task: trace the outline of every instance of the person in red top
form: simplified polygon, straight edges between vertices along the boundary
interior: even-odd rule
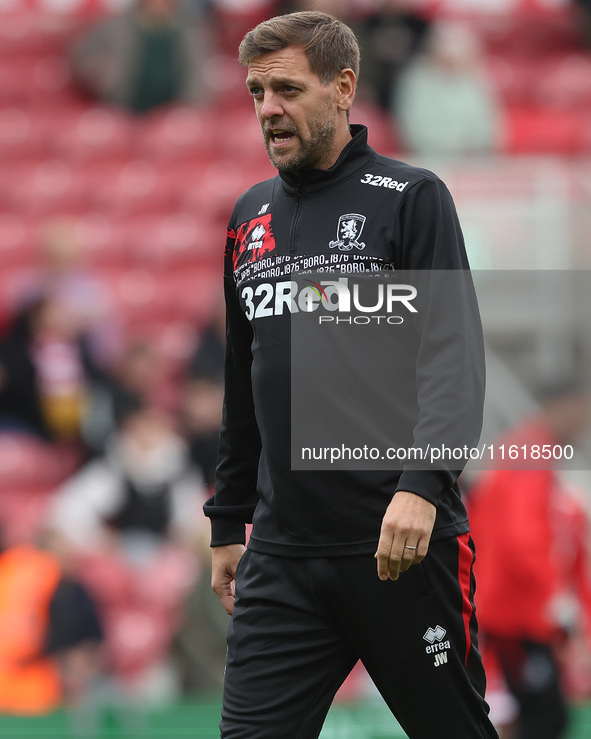
[[[469,511],[473,535],[477,545],[476,575],[478,580],[477,609],[484,648],[499,667],[507,686],[519,705],[518,739],[556,739],[564,735],[568,720],[556,651],[578,620],[577,609],[586,616],[587,626],[591,625],[591,584],[585,540],[586,521],[583,510],[550,462],[528,458],[504,464],[506,468],[484,472],[469,491]],[[571,444],[587,423],[589,405],[585,391],[573,384],[562,384],[544,392],[540,414],[508,432],[502,440],[506,450],[513,444],[517,449]],[[572,607],[574,593],[577,607]]]

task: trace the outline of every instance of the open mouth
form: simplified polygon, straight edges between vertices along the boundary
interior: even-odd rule
[[[270,130],[270,138],[273,143],[277,145],[284,144],[292,140],[296,136],[293,132],[282,130]]]

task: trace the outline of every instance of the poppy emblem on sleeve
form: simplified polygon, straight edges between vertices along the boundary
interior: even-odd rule
[[[269,213],[251,220],[245,223],[237,230],[236,235],[234,257],[234,262],[235,268],[239,263],[252,262],[261,259],[262,257],[275,251],[276,245],[271,222],[271,214]]]

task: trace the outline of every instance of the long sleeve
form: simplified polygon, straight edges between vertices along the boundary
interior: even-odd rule
[[[225,367],[225,392],[215,488],[215,494],[205,502],[204,509],[205,515],[211,519],[212,533],[211,546],[219,546],[235,543],[245,543],[245,523],[250,523],[258,501],[257,486],[258,467],[261,445],[254,409],[251,380],[252,355],[251,351],[252,329],[239,304],[232,272],[232,261],[234,242],[233,231],[229,229],[224,278],[224,286],[226,305],[227,337]]]
[[[417,360],[417,397],[419,416],[414,431],[414,447],[424,450],[426,457],[423,462],[406,464],[396,489],[414,492],[437,505],[443,491],[454,485],[466,459],[446,459],[446,451],[475,447],[481,431],[485,380],[484,352],[480,318],[462,235],[453,201],[445,185],[435,178],[419,182],[408,194],[399,217],[402,268],[408,270],[418,289],[419,310],[416,321],[420,337]]]

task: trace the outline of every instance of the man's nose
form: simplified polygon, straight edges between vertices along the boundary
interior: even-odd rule
[[[261,103],[259,111],[262,118],[266,120],[269,120],[275,117],[280,117],[283,115],[284,111],[278,96],[272,93],[266,93],[262,102]]]

